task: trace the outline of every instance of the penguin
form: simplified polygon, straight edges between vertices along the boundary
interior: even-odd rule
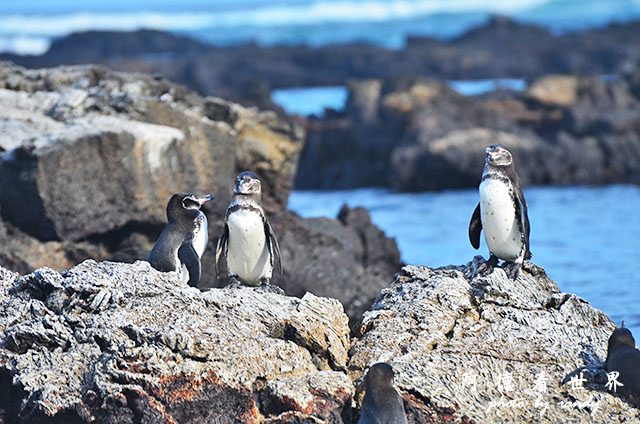
[[[168,222],[150,253],[148,260],[154,269],[164,272],[168,272],[181,270],[181,278],[183,282],[187,282],[191,286],[196,287],[201,277],[201,265],[200,261],[208,242],[208,225],[206,216],[200,209],[203,204],[215,198],[212,194],[197,196],[193,194],[179,193],[172,196],[168,203],[166,211]]]
[[[497,263],[499,258],[505,261],[504,268],[510,279],[517,279],[524,260],[531,258],[529,243],[530,227],[528,215],[528,208],[513,161],[511,153],[502,145],[495,144],[486,148],[486,156],[485,165],[479,189],[480,201],[474,211],[469,226],[469,238],[473,248],[478,249],[480,245],[480,233],[483,229],[490,254],[489,260],[479,266],[477,271],[482,275],[486,275],[492,272]]]
[[[252,287],[263,285],[268,287],[276,260],[281,274],[284,273],[281,260],[279,245],[275,235],[267,219],[262,205],[261,194],[261,182],[254,173],[246,171],[239,174],[236,179],[233,195],[229,206],[226,212],[223,228],[217,244],[216,253],[216,270],[220,276],[218,265],[222,255],[225,259],[229,282],[239,282]]]
[[[383,363],[377,363],[370,368],[365,378],[365,395],[362,403],[360,419],[357,424],[408,424],[402,399],[393,386],[393,369],[389,364]]]
[[[614,330],[608,341],[608,347],[607,358],[605,362],[605,366],[607,373],[618,372],[617,381],[622,384],[617,386],[615,392],[628,400],[633,404],[640,407],[640,351],[635,348],[635,341],[629,329],[624,328],[624,321],[621,327]]]

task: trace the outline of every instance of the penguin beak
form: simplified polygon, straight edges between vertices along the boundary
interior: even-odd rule
[[[206,194],[208,195],[198,196],[194,196],[192,199],[196,202],[201,206],[205,203],[211,200],[215,199],[215,196],[211,194]]]

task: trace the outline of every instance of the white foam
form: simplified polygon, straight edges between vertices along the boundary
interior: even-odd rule
[[[154,11],[148,11],[113,13],[101,13],[91,12],[45,15],[12,14],[0,15],[0,35],[59,36],[79,31],[96,30],[134,30],[144,28],[174,31],[210,28],[253,26],[264,27],[287,25],[292,26],[346,22],[378,22],[419,17],[439,13],[474,12],[501,13],[512,13],[532,8],[548,2],[548,0],[524,0],[505,2],[501,0],[490,0],[483,2],[476,0],[398,0],[392,1],[374,0],[366,1],[316,1],[303,4],[289,5],[275,4],[247,9],[212,12],[203,11],[174,13]]]
[[[126,31],[144,28],[167,30],[179,30],[196,29],[211,26],[216,15],[211,13],[178,13],[174,14],[158,12],[138,12],[136,13],[76,13],[60,15],[6,15],[0,16],[0,35],[24,34],[46,36],[61,36],[73,32],[93,30],[119,30]]]
[[[549,0],[524,0],[507,2],[500,0],[489,0],[485,1],[471,0],[415,0],[373,1],[319,1],[295,6],[289,5],[277,5],[258,8],[252,11],[239,11],[220,13],[222,20],[219,24],[236,26],[241,24],[257,26],[304,25],[338,22],[386,21],[411,18],[440,13],[473,12],[512,13],[538,6]]]
[[[29,36],[9,36],[7,37],[0,37],[0,52],[5,52],[23,55],[40,55],[46,52],[50,46],[50,42],[47,37]]]

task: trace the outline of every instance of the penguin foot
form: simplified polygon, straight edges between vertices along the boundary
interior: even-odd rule
[[[517,279],[519,275],[521,266],[519,263],[514,262],[512,263],[506,263],[503,265],[503,269],[504,269],[508,277],[513,280],[517,280]]]
[[[485,276],[491,274],[498,263],[498,259],[495,255],[491,255],[489,259],[483,263],[479,265],[477,269],[477,273],[481,276]]]
[[[277,286],[273,285],[270,284],[270,280],[268,279],[263,279],[260,286],[259,285],[256,289],[263,292],[269,293],[273,293],[282,295],[286,295],[285,294],[284,290]]]
[[[231,288],[233,289],[242,287],[244,285],[240,279],[235,276],[229,276],[226,281],[228,283],[223,287],[226,288]]]

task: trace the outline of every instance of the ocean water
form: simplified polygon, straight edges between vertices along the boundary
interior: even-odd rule
[[[325,108],[339,111],[344,109],[348,95],[348,89],[343,86],[333,86],[329,87],[304,87],[280,89],[273,90],[271,94],[272,101],[284,108],[288,114],[297,114],[303,116],[309,116],[314,115],[320,117],[324,115]],[[516,91],[523,91],[528,87],[525,79],[503,78],[497,79],[463,80],[450,80],[446,82],[455,90],[464,96],[474,96],[501,89],[506,89]]]
[[[403,47],[407,35],[421,35],[450,38],[486,21],[491,14],[507,15],[521,21],[542,24],[556,33],[604,25],[612,21],[623,22],[640,18],[640,0],[363,0],[184,0],[180,2],[169,0],[112,0],[108,2],[90,2],[83,0],[24,0],[0,2],[0,51],[9,51],[23,54],[41,54],[49,47],[51,40],[73,32],[91,30],[130,30],[149,28],[185,34],[207,42],[224,45],[253,41],[264,45],[283,44],[301,44],[320,45],[353,41],[365,41],[393,48]]]
[[[340,110],[344,109],[348,94],[347,88],[343,86],[334,86],[330,87],[312,87],[300,88],[280,89],[272,90],[271,97],[273,102],[283,107],[288,114],[297,114],[303,116],[308,116],[312,115],[319,116],[323,116],[325,108],[336,110]]]
[[[623,319],[636,337],[640,339],[640,275],[637,267],[640,262],[640,186],[614,185],[601,187],[528,187],[524,189],[529,206],[532,261],[542,266],[563,292],[574,293],[607,313],[618,326]],[[468,223],[478,200],[477,190],[463,190],[417,193],[400,193],[382,189],[359,189],[342,191],[294,191],[289,198],[289,208],[305,217],[335,217],[343,203],[352,207],[362,206],[368,209],[374,223],[384,230],[387,235],[396,239],[403,261],[408,264],[436,267],[452,264],[460,265],[469,262],[475,255],[490,256],[482,236],[480,250],[473,249],[468,239]]]

